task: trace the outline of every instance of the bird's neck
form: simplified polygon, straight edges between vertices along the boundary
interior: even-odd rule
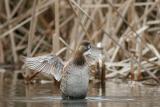
[[[81,66],[85,64],[86,60],[85,62],[85,59],[83,55],[83,52],[77,51],[75,52],[77,53],[75,53],[73,61],[75,65]]]

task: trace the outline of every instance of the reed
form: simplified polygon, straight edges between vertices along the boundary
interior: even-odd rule
[[[30,1],[24,0],[14,1],[4,0],[0,0],[0,62],[6,64],[15,63],[19,63],[20,56],[35,56],[52,52],[60,56],[64,59],[68,59],[79,43],[84,39],[89,41],[95,44],[100,42],[102,44],[103,50],[105,57],[104,64],[105,62],[106,69],[109,73],[105,73],[105,78],[112,78],[120,75],[120,76],[125,78],[129,78],[132,70],[134,76],[136,76],[136,72],[139,72],[137,80],[144,80],[143,74],[146,74],[153,79],[159,82],[159,76],[160,72],[159,68],[160,64],[159,62],[160,58],[160,46],[159,42],[160,38],[160,29],[159,8],[160,0],[143,0],[143,2],[136,0],[122,0],[118,1],[108,0],[90,0],[92,1],[82,0],[78,2],[74,0],[38,0]],[[140,74],[143,77],[139,77]]]

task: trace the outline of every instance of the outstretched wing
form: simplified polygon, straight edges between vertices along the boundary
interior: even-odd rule
[[[46,73],[50,75],[50,74],[54,76],[57,81],[59,81],[61,79],[62,73],[61,75],[63,67],[64,66],[63,63],[62,59],[61,59],[55,55],[49,54],[47,55],[46,55],[35,57],[28,57],[24,58],[24,60],[25,66],[33,70],[40,71],[44,73]]]
[[[84,57],[85,55],[86,61],[87,61],[89,65],[94,65],[97,61],[98,63],[99,59],[103,59],[102,51],[103,50],[96,47],[91,46],[91,48],[89,50],[84,53]]]

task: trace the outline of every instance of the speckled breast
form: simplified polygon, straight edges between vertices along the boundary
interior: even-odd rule
[[[80,66],[76,66],[72,64],[66,67],[68,68],[65,68],[65,72],[63,76],[62,77],[61,84],[60,89],[61,87],[62,96],[68,97],[79,98],[77,97],[81,98],[85,97],[87,93],[88,86],[89,80],[89,67],[86,65]]]

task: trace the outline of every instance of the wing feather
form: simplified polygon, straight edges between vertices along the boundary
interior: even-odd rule
[[[40,72],[44,73],[54,76],[55,79],[59,81],[61,79],[62,73],[61,75],[63,67],[64,65],[63,66],[63,61],[58,57],[56,55],[48,54],[49,55],[45,55],[36,57],[26,57],[24,60],[25,66],[33,70],[38,71],[42,71]]]

